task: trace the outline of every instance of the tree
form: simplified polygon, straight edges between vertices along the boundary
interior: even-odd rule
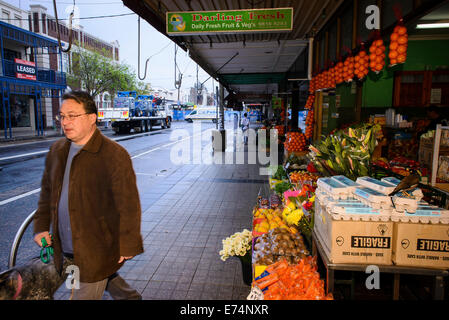
[[[97,52],[85,50],[77,46],[72,55],[72,65],[71,72],[67,77],[67,83],[72,87],[82,87],[91,94],[94,98],[98,95],[108,91],[112,98],[115,96],[116,92],[121,90],[126,91],[136,89],[136,79],[135,74],[128,65],[115,63],[107,57],[107,54],[104,50],[103,55]]]
[[[135,90],[136,91],[138,95],[148,95],[151,90],[151,87],[150,83],[146,83],[142,81],[137,81],[136,85]]]

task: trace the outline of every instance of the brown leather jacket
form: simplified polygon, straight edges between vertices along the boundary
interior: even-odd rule
[[[69,207],[75,264],[80,269],[80,282],[96,282],[106,278],[118,270],[122,264],[118,264],[120,256],[134,256],[143,253],[143,241],[140,233],[141,209],[135,175],[130,157],[126,150],[115,142],[105,137],[97,128],[94,134],[88,142],[73,159],[70,172],[69,193]],[[39,203],[37,211],[34,217],[34,232],[37,233],[50,230],[51,223],[54,243],[54,259],[57,270],[62,273],[62,259],[61,244],[58,235],[58,205],[66,162],[71,142],[63,137],[52,145],[46,159],[45,170],[43,176]]]

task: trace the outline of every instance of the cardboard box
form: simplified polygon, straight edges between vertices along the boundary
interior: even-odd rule
[[[400,223],[394,223],[394,230],[393,261],[397,266],[408,266],[419,267],[438,268],[442,269],[449,268],[449,225],[445,224]]]
[[[331,216],[327,211],[325,207],[321,205],[318,199],[315,202],[315,207],[314,230],[329,260],[333,263],[367,264],[392,265],[393,222],[374,222],[333,220]]]

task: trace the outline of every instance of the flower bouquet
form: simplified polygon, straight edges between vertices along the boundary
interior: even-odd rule
[[[223,240],[222,241],[223,245],[223,249],[219,253],[221,257],[221,260],[226,261],[229,257],[234,256],[238,257],[241,263],[242,269],[243,280],[246,285],[251,285],[252,275],[252,267],[251,262],[252,258],[251,254],[252,242],[252,235],[251,231],[245,229],[241,232],[238,232]]]

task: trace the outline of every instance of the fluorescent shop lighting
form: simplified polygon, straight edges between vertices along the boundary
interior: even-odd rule
[[[418,24],[416,28],[419,29],[425,29],[442,28],[449,28],[449,23],[431,23],[427,24]]]

